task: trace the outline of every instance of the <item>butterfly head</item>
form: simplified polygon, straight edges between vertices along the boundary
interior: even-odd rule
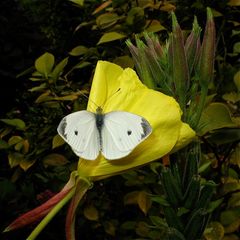
[[[101,115],[102,115],[103,111],[103,110],[99,105],[96,110],[96,114]]]

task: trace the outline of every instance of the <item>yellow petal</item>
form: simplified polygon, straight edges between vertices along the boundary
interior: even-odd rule
[[[78,170],[81,176],[91,177],[95,180],[120,173],[131,168],[146,164],[154,160],[158,159],[172,151],[174,147],[177,148],[187,144],[195,135],[194,131],[186,124],[182,123],[181,118],[181,111],[179,106],[175,99],[159,92],[149,89],[141,83],[136,73],[130,68],[124,69],[112,63],[103,61],[99,61],[97,65],[92,85],[90,96],[90,100],[88,104],[88,110],[92,111],[97,106],[101,106],[105,113],[116,110],[121,110],[130,112],[141,116],[148,120],[152,127],[153,131],[151,135],[134,149],[128,156],[118,160],[114,160],[110,161],[101,156],[94,161],[90,161],[82,159],[79,161]]]
[[[185,123],[182,123],[180,128],[179,137],[176,143],[176,144],[171,152],[175,152],[187,145],[191,142],[196,135],[195,131],[192,129],[191,129],[189,125]]]
[[[119,84],[117,80],[124,70],[119,66],[115,64],[110,64],[107,62],[103,61],[99,61],[96,67],[89,98],[88,107],[87,109],[94,112],[98,106],[104,107],[103,106],[108,98],[109,99],[111,95],[118,90],[119,86]]]

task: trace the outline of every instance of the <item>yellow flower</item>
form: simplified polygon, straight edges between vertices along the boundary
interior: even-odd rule
[[[153,131],[151,135],[134,149],[129,155],[121,159],[112,161],[106,160],[103,156],[99,156],[95,161],[80,159],[78,166],[78,171],[80,176],[90,178],[96,180],[120,173],[126,170],[140,166],[160,158],[188,144],[195,136],[195,132],[186,124],[181,121],[181,110],[175,99],[159,92],[148,88],[142,84],[134,70],[129,68],[123,69],[119,66],[109,62],[103,61],[99,61],[96,68],[91,90],[87,109],[90,111],[95,111],[98,105],[102,107],[104,113],[117,110],[127,111],[141,116],[148,120],[152,127]]]
[[[74,171],[65,187],[57,194],[40,206],[22,215],[12,222],[5,230],[5,232],[22,227],[44,217],[43,219],[27,238],[29,240],[34,240],[42,230],[62,207],[72,198],[67,214],[66,223],[66,240],[75,239],[75,230],[74,225],[77,206],[87,190],[91,187],[91,182],[117,174],[127,170],[133,168],[146,164],[172,152],[188,144],[195,136],[195,132],[186,124],[181,121],[181,111],[178,104],[173,98],[156,91],[149,89],[141,83],[136,74],[131,68],[123,69],[117,65],[103,61],[99,61],[96,68],[88,105],[88,110],[92,111],[96,110],[97,106],[101,106],[104,112],[108,112],[116,110],[121,110],[131,112],[140,115],[149,121],[152,127],[153,131],[149,137],[141,143],[126,157],[122,159],[109,161],[100,155],[95,161],[80,159],[78,166],[78,172]]]

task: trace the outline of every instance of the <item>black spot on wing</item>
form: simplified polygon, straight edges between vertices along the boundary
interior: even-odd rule
[[[66,118],[63,118],[59,127],[59,131],[61,135],[65,138],[67,138],[66,132],[65,131],[67,124]]]
[[[130,130],[129,131],[128,129],[127,134],[129,137],[132,133],[132,131]]]
[[[152,129],[151,128],[151,127],[147,121],[143,118],[142,119],[141,124],[143,131],[143,133],[141,135],[141,139],[142,139],[149,135],[150,134]]]
[[[74,133],[77,137],[78,134],[78,131],[76,130],[75,129]]]

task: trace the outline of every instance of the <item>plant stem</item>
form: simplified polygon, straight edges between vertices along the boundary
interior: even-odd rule
[[[75,186],[59,203],[55,205],[52,209],[44,218],[32,232],[28,237],[26,240],[34,240],[46,226],[51,220],[59,211],[72,197],[73,196],[75,191]]]
[[[198,105],[196,109],[196,113],[193,118],[191,122],[191,126],[193,129],[197,129],[199,121],[201,117],[204,107],[205,107],[206,99],[208,92],[208,88],[202,88],[201,94],[200,96],[200,100]]]

